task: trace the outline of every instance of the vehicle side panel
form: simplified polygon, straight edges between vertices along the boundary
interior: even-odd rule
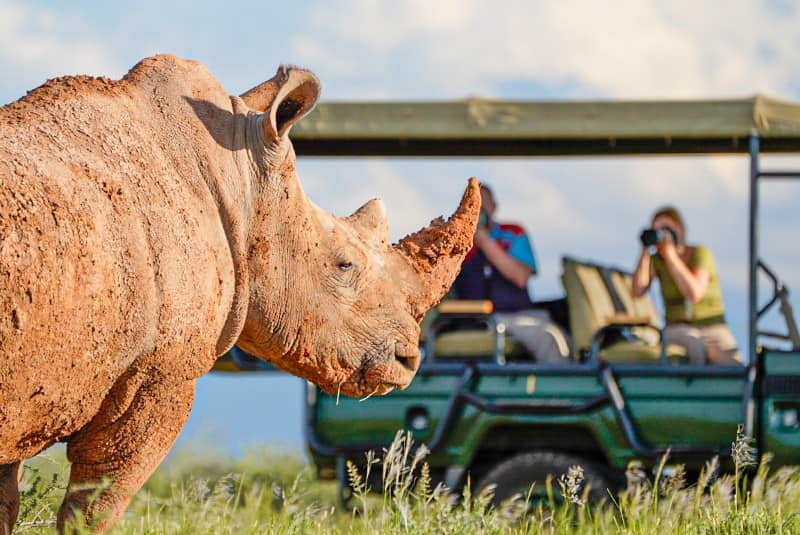
[[[761,383],[762,401],[760,411],[761,418],[762,438],[760,446],[762,451],[773,453],[775,465],[800,463],[800,352],[778,351],[773,350],[763,353],[764,373]]]
[[[618,380],[627,403],[629,413],[638,431],[640,440],[647,444],[658,446],[687,446],[713,448],[725,447],[735,439],[737,427],[743,420],[743,408],[744,368],[739,375],[719,377],[687,376],[626,376],[623,371],[618,374]]]

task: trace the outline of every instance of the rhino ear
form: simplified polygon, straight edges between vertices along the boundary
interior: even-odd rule
[[[378,199],[372,199],[363,205],[352,214],[344,219],[346,220],[364,241],[378,247],[383,246],[387,246],[389,242],[388,227],[386,217],[386,210],[382,201]]]
[[[242,100],[251,108],[258,111],[265,112],[264,125],[265,140],[276,142],[286,136],[294,123],[311,111],[318,100],[320,91],[320,84],[315,75],[309,71],[297,67],[281,65],[273,78],[253,88],[241,95]]]

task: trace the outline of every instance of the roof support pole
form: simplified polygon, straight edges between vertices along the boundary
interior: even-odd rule
[[[760,141],[757,132],[751,132],[749,139],[750,171],[749,218],[749,285],[748,314],[749,318],[748,331],[748,350],[749,362],[755,362],[757,346],[757,313],[758,309],[757,274],[759,256],[758,249],[758,226],[759,188],[758,184],[759,174],[759,163]]]
[[[758,291],[757,281],[759,256],[758,247],[759,186],[758,181],[760,173],[759,166],[760,140],[757,132],[751,131],[749,138],[750,172],[749,219],[749,282],[748,311],[748,370],[744,388],[744,432],[746,436],[753,436],[755,429],[755,401],[754,394],[756,370],[758,365],[757,345]]]

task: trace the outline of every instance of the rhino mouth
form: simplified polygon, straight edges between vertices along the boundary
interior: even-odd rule
[[[402,389],[397,385],[386,383],[381,383],[375,390],[373,394],[369,394],[365,399],[374,395],[378,395],[380,396],[385,395],[397,389]]]
[[[410,385],[419,367],[421,358],[419,348],[414,344],[399,342],[393,344],[385,344],[379,349],[369,352],[362,357],[354,390],[365,399],[377,395],[384,395],[396,390],[404,390]]]

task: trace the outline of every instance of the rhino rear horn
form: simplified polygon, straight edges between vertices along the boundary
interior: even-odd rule
[[[385,205],[380,199],[372,199],[359,208],[352,214],[345,219],[364,241],[377,247],[386,246],[389,242],[388,228]]]
[[[472,177],[454,214],[446,221],[440,218],[431,222],[429,226],[403,238],[396,246],[405,257],[418,276],[418,292],[409,299],[414,317],[420,320],[426,311],[437,304],[450,288],[458,273],[464,257],[472,248],[481,202],[478,179]]]
[[[265,113],[264,130],[265,139],[273,142],[278,141],[287,135],[292,125],[312,110],[318,100],[320,92],[320,83],[314,74],[307,70],[296,67],[281,65],[273,78],[247,91],[240,97],[249,108]]]

